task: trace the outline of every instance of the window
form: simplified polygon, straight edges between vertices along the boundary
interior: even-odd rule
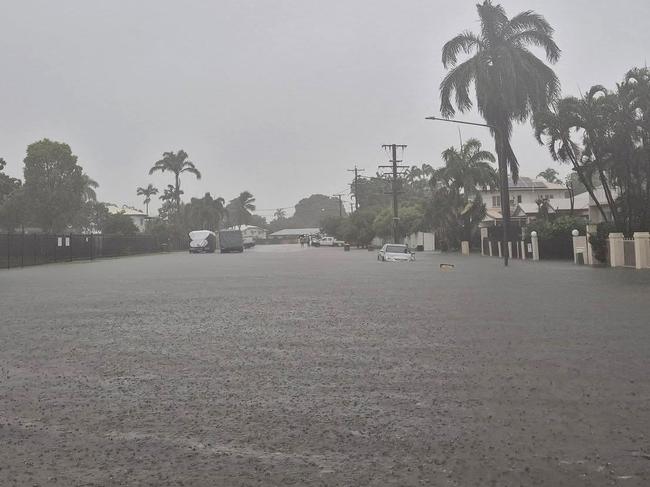
[[[500,207],[501,205],[501,201],[500,196],[496,195],[498,196],[492,196],[492,206],[495,207]]]
[[[522,203],[522,197],[521,195],[517,195],[517,203]]]

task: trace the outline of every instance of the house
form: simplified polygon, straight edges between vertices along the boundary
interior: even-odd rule
[[[289,243],[296,243],[301,235],[316,235],[320,233],[320,228],[297,228],[295,229],[286,229],[280,230],[270,234],[268,237],[270,241]]]
[[[267,238],[267,230],[263,228],[257,226],[249,225],[243,225],[240,227],[231,227],[226,230],[241,230],[243,239],[249,238],[255,240],[253,241],[266,240]]]
[[[510,177],[509,179],[510,206],[513,208],[518,204],[535,204],[540,199],[546,199],[552,202],[555,199],[569,199],[569,194],[567,188],[563,184],[551,183],[544,180],[538,180],[527,177],[521,176],[515,184]],[[479,192],[487,208],[500,210],[501,206],[501,199],[500,192],[498,188],[481,189]]]
[[[540,207],[537,202],[543,199],[548,202],[547,213],[556,216],[571,215],[582,218],[591,223],[601,223],[603,219],[594,201],[586,191],[573,197],[573,211],[567,188],[563,185],[521,177],[515,186],[510,179],[511,221],[521,225],[532,222],[539,217]],[[480,192],[486,206],[487,214],[480,226],[484,227],[500,224],[502,219],[500,206],[501,202],[499,192],[491,190],[484,190]],[[597,187],[593,192],[611,222],[611,213],[602,187]],[[614,198],[618,197],[618,192],[614,190]]]
[[[112,204],[108,203],[105,205],[108,210],[110,214],[123,214],[130,217],[133,222],[138,229],[139,232],[144,232],[147,220],[152,219],[147,214],[135,208],[125,205],[119,206]]]

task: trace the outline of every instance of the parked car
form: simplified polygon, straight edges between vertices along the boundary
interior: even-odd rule
[[[240,230],[222,230],[218,232],[219,247],[221,253],[232,252],[243,252],[244,248],[244,243],[242,233]]]
[[[190,241],[189,248],[189,253],[214,253],[216,249],[217,243],[216,235],[214,232],[207,230],[198,230],[196,231],[189,232]]]
[[[337,240],[333,237],[322,237],[319,242],[319,246],[327,246],[336,247],[343,246],[345,242],[338,240]]]
[[[246,236],[248,237],[243,237],[243,245],[245,249],[248,249],[253,247],[256,245],[256,241],[254,237],[250,236]]]
[[[409,250],[408,246],[401,244],[384,244],[380,251],[379,251],[377,259],[383,262],[409,262],[415,260],[415,254]]]

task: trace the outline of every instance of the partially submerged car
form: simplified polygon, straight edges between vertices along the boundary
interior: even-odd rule
[[[377,260],[385,262],[409,262],[415,260],[415,254],[409,250],[408,246],[401,244],[384,244],[378,254]]]
[[[207,230],[198,230],[189,232],[190,241],[189,248],[189,253],[214,253],[217,246],[217,238],[214,232]]]

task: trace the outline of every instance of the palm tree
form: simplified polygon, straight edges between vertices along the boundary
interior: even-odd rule
[[[277,209],[276,209],[274,213],[274,219],[277,220],[282,220],[286,218],[286,213],[285,209],[281,208]]]
[[[518,161],[510,144],[513,122],[524,122],[531,114],[546,108],[560,95],[560,83],[553,70],[527,48],[533,46],[544,48],[547,61],[554,64],[559,58],[561,52],[553,39],[554,30],[542,16],[531,11],[525,11],[509,19],[501,5],[493,5],[490,0],[486,0],[477,6],[481,27],[480,35],[466,31],[447,42],[443,48],[442,59],[444,67],[451,69],[440,85],[442,115],[447,118],[455,116],[454,102],[459,111],[464,112],[474,107],[469,88],[473,85],[476,96],[476,106],[494,136],[499,168],[503,224],[503,246],[507,240],[510,215],[508,183],[508,167],[515,182],[518,178]],[[459,64],[458,57],[461,51],[474,56]],[[509,258],[505,253],[505,265]]]
[[[604,221],[608,222],[608,218],[595,194],[592,179],[591,168],[582,163],[582,155],[584,151],[571,137],[572,133],[579,126],[579,119],[577,113],[580,100],[574,97],[567,97],[559,100],[555,103],[551,110],[545,110],[536,113],[533,118],[533,124],[536,138],[540,144],[546,145],[553,160],[570,163],[579,180],[585,188],[597,207]]]
[[[158,189],[150,183],[146,188],[140,187],[137,188],[137,196],[145,196],[144,203],[146,207],[146,213],[148,217],[148,206],[151,201],[151,196],[158,194]]]
[[[95,189],[99,188],[99,183],[98,183],[86,174],[82,174],[83,188],[82,192],[82,196],[83,202],[93,201],[97,201],[97,195]]]
[[[184,150],[179,150],[178,153],[170,152],[164,152],[162,159],[156,162],[149,172],[150,175],[158,171],[163,172],[169,171],[173,173],[175,178],[174,191],[174,200],[176,204],[176,209],[180,209],[180,196],[182,193],[180,189],[180,175],[186,172],[195,175],[197,179],[201,179],[201,174],[196,168],[194,163],[188,160],[188,155]]]
[[[476,193],[479,188],[486,188],[490,186],[496,186],[498,182],[497,174],[491,164],[495,162],[495,156],[490,152],[482,149],[482,143],[476,139],[470,139],[459,148],[451,147],[442,152],[442,157],[445,162],[445,166],[435,171],[433,176],[434,180],[445,180],[448,186],[458,193],[462,190],[463,194],[469,199]]]
[[[498,181],[498,176],[492,165],[495,161],[494,155],[490,152],[482,149],[482,144],[476,139],[470,139],[459,148],[451,147],[442,152],[442,157],[445,162],[445,166],[434,170],[430,183],[435,188],[434,199],[438,208],[429,212],[430,218],[435,223],[443,226],[442,230],[448,245],[452,245],[455,239],[470,240],[472,229],[485,215],[485,206],[479,193],[479,189],[497,185]],[[440,214],[448,211],[446,216]]]
[[[256,210],[255,199],[249,191],[242,191],[238,197],[232,200],[229,205],[234,213],[234,224],[241,228],[241,225],[246,225],[250,220],[251,212]]]
[[[537,174],[537,177],[541,177],[542,178],[549,183],[553,183],[558,184],[562,181],[558,178],[558,171],[553,168],[550,167],[546,169]]]

